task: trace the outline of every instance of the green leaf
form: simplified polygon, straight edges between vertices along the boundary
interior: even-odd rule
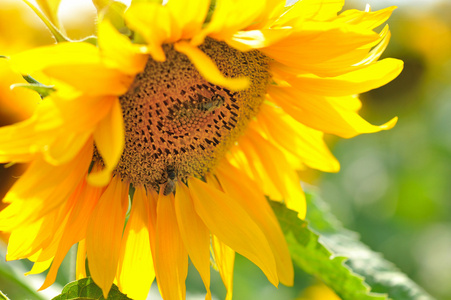
[[[103,296],[102,291],[94,282],[91,278],[85,278],[80,280],[72,282],[66,285],[63,289],[61,294],[51,300],[106,300]],[[107,300],[132,300],[125,295],[120,292],[117,286],[113,285],[108,295]]]
[[[327,204],[315,193],[309,192],[307,198],[309,227],[321,235],[320,242],[325,245],[329,249],[336,255],[347,257],[346,265],[356,273],[365,277],[365,281],[371,287],[373,292],[388,294],[391,299],[398,300],[428,300],[433,298],[392,264],[383,258],[381,254],[373,252],[369,247],[359,241],[358,234],[344,228],[331,212]]]
[[[308,226],[307,222],[302,220],[297,217],[297,213],[286,208],[283,204],[276,202],[272,202],[271,204],[285,235],[293,261],[306,272],[315,276],[320,279],[337,293],[343,300],[382,300],[387,299],[386,295],[376,294],[370,292],[370,288],[364,281],[362,277],[354,273],[349,267],[344,264],[346,257],[336,255],[328,250],[319,240],[319,235],[312,231]]]

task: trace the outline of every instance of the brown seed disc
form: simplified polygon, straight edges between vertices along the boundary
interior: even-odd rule
[[[125,149],[115,172],[134,184],[145,184],[155,188],[168,181],[168,172],[175,172],[178,179],[184,179],[189,175],[202,176],[213,167],[243,132],[250,119],[256,115],[265,96],[267,86],[270,80],[269,59],[257,50],[244,53],[236,50],[222,42],[207,38],[200,48],[214,61],[225,77],[249,77],[251,86],[244,91],[234,92],[208,82],[204,79],[186,56],[174,50],[173,46],[168,44],[163,46],[167,61],[159,62],[149,59],[144,71],[137,75],[128,92],[120,97],[125,126]]]

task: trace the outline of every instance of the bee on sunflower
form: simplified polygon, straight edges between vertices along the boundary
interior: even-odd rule
[[[39,273],[49,268],[42,290],[54,282],[59,267],[69,249],[78,242],[76,278],[86,277],[86,259],[90,275],[106,296],[114,281],[122,292],[134,299],[144,299],[155,277],[164,299],[184,299],[189,258],[200,274],[210,300],[210,265],[212,256],[227,289],[227,298],[231,299],[235,251],[247,258],[260,268],[272,284],[293,285],[293,266],[281,229],[267,199],[282,201],[303,219],[306,212],[305,201],[296,170],[308,167],[330,172],[338,172],[339,164],[322,140],[325,132],[346,138],[393,128],[396,118],[380,126],[371,125],[358,115],[360,102],[356,95],[383,85],[395,78],[402,70],[402,61],[389,58],[378,61],[391,36],[386,26],[379,34],[373,30],[388,19],[394,7],[375,12],[350,10],[338,14],[345,2],[341,0],[301,0],[287,7],[284,1],[170,0],[164,4],[154,1],[133,1],[128,7],[118,2],[94,0],[99,12],[97,36],[83,41],[66,41],[13,55],[7,60],[21,75],[31,77],[51,88],[29,120],[0,128],[0,163],[29,163],[29,167],[2,200],[10,205],[0,212],[0,230],[10,233],[7,260],[27,258],[35,263],[30,273]],[[53,31],[57,27],[46,20]]]

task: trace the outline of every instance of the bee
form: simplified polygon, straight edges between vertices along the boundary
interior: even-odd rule
[[[174,168],[170,167],[169,166],[166,170],[167,176],[167,181],[164,187],[163,194],[164,195],[166,196],[174,192],[176,183],[177,181],[177,176],[175,171]]]
[[[215,95],[210,98],[198,94],[198,99],[194,102],[187,102],[182,105],[176,104],[168,108],[169,114],[167,118],[170,122],[179,122],[183,120],[188,120],[206,116],[210,113],[223,106],[225,102],[225,98],[219,95]]]
[[[225,100],[222,96],[218,95],[214,95],[211,99],[208,99],[208,102],[203,102],[198,104],[198,109],[202,111],[207,113],[219,108],[224,104]],[[203,97],[206,99],[208,98]]]

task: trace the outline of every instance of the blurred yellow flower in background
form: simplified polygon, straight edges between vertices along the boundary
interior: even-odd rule
[[[53,43],[53,39],[37,17],[24,3],[17,1],[10,1],[4,0],[0,12],[0,55],[9,55],[34,47]],[[9,63],[4,59],[0,59],[0,125],[4,126],[24,119],[30,117],[40,99],[39,95],[30,90],[18,88],[12,90],[11,85],[18,83],[27,83],[19,73],[13,71]],[[12,185],[14,181],[10,176],[15,171],[20,172],[25,166],[15,166],[15,168],[0,168],[0,177],[2,181],[0,188],[0,195],[4,195],[7,191],[6,188]],[[0,208],[5,207],[1,203]]]
[[[42,25],[37,17],[24,3],[17,1],[7,1],[5,0],[0,11],[0,51],[1,55],[9,55],[38,46],[53,43],[53,39],[47,29]],[[10,86],[15,83],[26,82],[19,73],[14,72],[5,59],[0,59],[0,103],[2,107],[1,114],[1,120],[16,121],[30,116],[39,100],[39,95],[29,90],[21,89],[11,90]],[[1,121],[3,126],[5,121]]]
[[[404,43],[409,44],[416,50],[422,54],[427,59],[427,63],[432,65],[441,64],[447,61],[451,58],[451,52],[448,50],[451,49],[451,31],[448,24],[445,21],[438,18],[431,14],[424,13],[416,18],[415,21],[411,20],[405,22],[407,23],[404,28],[405,35],[401,36],[401,39],[405,39]]]
[[[304,290],[301,297],[297,298],[297,300],[340,300],[341,298],[336,295],[332,290],[322,283],[318,283],[318,284],[313,285]]]
[[[285,1],[193,1],[171,0],[164,5],[149,1],[136,1],[129,7],[117,2],[94,1],[99,11],[97,38],[76,42],[63,42],[11,55],[8,61],[14,69],[54,88],[28,120],[0,129],[0,162],[31,163],[27,170],[2,200],[10,205],[0,213],[0,229],[10,233],[7,260],[27,258],[35,262],[31,274],[50,269],[42,289],[53,283],[60,265],[71,246],[78,243],[77,278],[86,277],[85,262],[87,257],[90,274],[106,295],[115,281],[121,291],[135,299],[144,299],[155,277],[164,300],[185,298],[185,282],[189,257],[201,276],[210,299],[210,252],[231,298],[235,251],[248,258],[262,270],[272,284],[293,285],[293,267],[282,232],[265,197],[282,202],[305,217],[305,203],[296,170],[308,167],[330,172],[337,172],[340,166],[323,142],[323,133],[330,133],[346,138],[393,128],[396,118],[380,126],[371,125],[358,115],[361,104],[356,95],[383,85],[395,78],[402,71],[402,61],[392,59],[378,60],[387,45],[390,35],[387,26],[378,34],[373,29],[385,22],[393,11],[393,7],[374,12],[351,10],[338,14],[345,1],[303,0],[285,8]],[[53,11],[46,12],[51,22]],[[55,29],[60,26],[54,16]]]

